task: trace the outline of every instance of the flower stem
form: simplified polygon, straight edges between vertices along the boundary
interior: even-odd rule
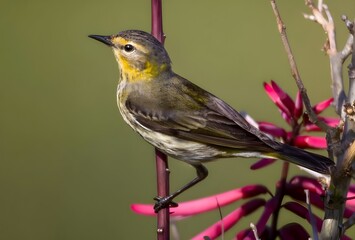
[[[164,197],[169,195],[169,176],[168,159],[166,155],[157,149],[155,149],[156,160],[157,182],[157,186],[158,196]],[[152,35],[158,39],[162,43],[164,43],[164,37],[162,23],[162,0],[151,0],[152,24]],[[157,240],[170,240],[170,217],[169,208],[164,208],[158,212],[157,221]]]
[[[269,239],[276,239],[277,233],[277,228],[279,212],[282,204],[283,198],[285,194],[285,187],[287,179],[289,167],[289,163],[288,162],[284,162],[282,166],[281,176],[280,179],[276,185],[276,193],[274,197],[275,198],[277,199],[277,207],[276,207],[272,217],[271,230],[271,238]]]

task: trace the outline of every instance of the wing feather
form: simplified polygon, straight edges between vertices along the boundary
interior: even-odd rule
[[[262,141],[258,135],[259,131],[248,123],[240,114],[226,103],[218,98],[179,76],[175,76],[174,80],[164,83],[167,84],[166,89],[170,90],[169,97],[170,101],[163,101],[165,92],[161,92],[160,98],[139,99],[139,101],[135,98],[127,98],[126,105],[127,108],[141,125],[158,132],[169,135],[210,145],[215,145],[228,148],[243,149],[257,148],[261,151],[270,151],[270,147]],[[136,103],[145,101],[144,107]],[[199,95],[192,95],[191,93],[199,93]],[[154,108],[148,108],[145,106],[154,106]]]

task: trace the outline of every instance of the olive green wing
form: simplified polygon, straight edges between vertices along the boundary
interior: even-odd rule
[[[211,94],[188,81],[178,76],[173,79],[160,84],[165,84],[160,93],[153,98],[151,97],[145,99],[146,94],[139,97],[128,97],[126,103],[126,107],[140,124],[145,127],[154,131],[188,140],[196,141],[201,143],[236,149],[240,149],[241,151],[254,150],[261,152],[270,152],[271,148],[258,137],[259,131],[253,127],[236,111],[226,103]],[[268,137],[266,140],[272,141]]]

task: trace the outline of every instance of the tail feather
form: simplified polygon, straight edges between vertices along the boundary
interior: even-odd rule
[[[334,167],[334,162],[328,158],[321,155],[309,152],[289,145],[283,144],[282,144],[278,150],[277,148],[277,158],[287,161],[306,168],[322,174],[330,174],[330,170],[333,165]]]

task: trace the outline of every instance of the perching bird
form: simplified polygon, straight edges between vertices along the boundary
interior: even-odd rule
[[[197,177],[177,191],[166,197],[158,197],[154,208],[156,212],[172,204],[172,199],[208,176],[208,172],[203,163],[221,158],[240,157],[264,157],[281,159],[323,174],[329,174],[330,167],[334,165],[333,161],[323,156],[305,151],[273,140],[250,124],[235,110],[229,105],[217,97],[173,72],[169,56],[162,44],[150,34],[139,30],[127,30],[111,36],[90,35],[90,37],[104,43],[112,48],[118,64],[120,74],[117,92],[117,99],[118,107],[123,118],[128,124],[148,142],[171,157],[184,161],[194,166],[197,172]]]

